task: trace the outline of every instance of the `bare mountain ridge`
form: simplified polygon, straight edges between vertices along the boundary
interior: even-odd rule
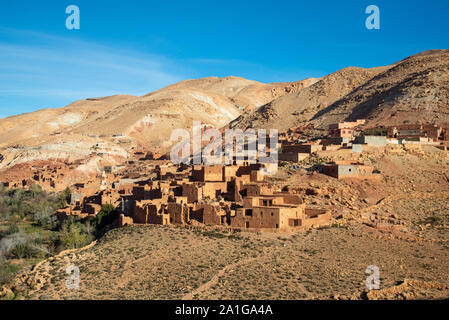
[[[449,122],[449,50],[431,50],[409,57],[390,66],[367,69],[350,67],[338,71],[323,78],[314,84],[294,94],[286,95],[274,100],[258,109],[243,115],[231,123],[232,127],[276,128],[281,130],[308,123],[313,123],[315,127],[325,129],[329,124],[345,120],[352,120],[363,118],[370,120],[368,125],[389,125],[407,122],[415,123],[419,121],[423,122],[443,124]]]
[[[291,83],[267,84],[235,77],[218,78],[211,77],[195,80],[187,80],[140,97],[128,95],[118,95],[100,98],[91,98],[77,101],[63,108],[45,109],[31,113],[0,119],[0,152],[4,157],[0,167],[9,167],[19,163],[42,159],[73,159],[89,155],[94,147],[102,154],[107,153],[113,156],[126,157],[129,150],[136,146],[156,152],[167,152],[171,146],[170,136],[173,130],[178,128],[191,129],[194,120],[220,128],[226,125],[240,115],[245,108],[267,103],[276,97],[292,92],[313,83],[313,79]]]
[[[134,127],[146,122],[152,122],[151,117],[159,117],[165,122],[169,119],[184,119],[181,122],[191,122],[192,118],[186,117],[193,109],[198,120],[220,127],[237,117],[243,109],[259,104],[264,104],[281,95],[296,91],[314,82],[315,78],[289,83],[281,83],[267,84],[235,77],[218,78],[214,77],[195,80],[186,80],[140,97],[128,95],[118,95],[107,97],[80,100],[62,108],[43,109],[35,112],[19,115],[0,120],[0,146],[7,146],[14,136],[14,143],[28,143],[36,137],[43,138],[56,132],[78,134],[109,135],[119,133],[126,134],[134,132]],[[165,123],[164,126],[173,127],[180,124],[184,128],[184,123]]]
[[[319,112],[363,84],[367,81],[387,68],[383,67],[371,69],[366,69],[355,67],[347,67],[322,78],[312,85],[297,92],[285,95],[249,113],[243,115],[231,123],[232,127],[276,128],[280,130],[284,130],[308,122]]]
[[[324,124],[337,118],[343,113],[348,121],[360,118],[366,118],[370,120],[370,125],[391,125],[406,122],[414,123],[418,122],[443,124],[449,121],[449,50],[436,50],[418,54],[402,60],[386,71],[374,77],[366,83],[335,103],[325,110],[314,119],[325,119]]]
[[[287,94],[296,92],[317,82],[320,78],[308,78],[303,80],[291,82],[271,83],[267,84],[238,77],[230,76],[225,78],[209,77],[196,80],[186,80],[169,86],[165,88],[147,95],[148,96],[158,95],[159,91],[164,91],[176,89],[199,89],[211,93],[219,94],[227,97],[241,110],[250,110],[255,107],[259,107],[275,99]]]
[[[180,82],[140,97],[125,95],[79,100],[63,108],[47,109],[0,120],[0,153],[3,157],[0,168],[6,168],[16,164],[35,160],[57,158],[70,159],[90,156],[93,146],[99,153],[108,154],[114,157],[126,157],[133,148],[138,147],[157,152],[168,152],[171,146],[170,136],[174,129],[181,128],[190,130],[194,120],[217,127],[227,126],[244,128],[251,127],[286,129],[311,122],[315,127],[325,129],[329,123],[360,118],[370,119],[368,125],[391,124],[414,122],[449,123],[449,50],[435,50],[414,55],[389,66],[367,69],[355,67],[345,68],[319,79],[307,79],[295,82],[266,84],[233,76],[222,78],[212,77]]]

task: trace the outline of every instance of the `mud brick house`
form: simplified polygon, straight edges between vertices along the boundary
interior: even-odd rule
[[[302,204],[297,206],[293,205],[285,205],[281,203],[276,203],[277,198],[257,197],[246,197],[243,202],[243,208],[237,208],[235,217],[231,217],[231,227],[242,228],[274,229],[285,229],[289,227],[289,218],[299,219],[304,209],[304,205]]]
[[[397,139],[406,138],[428,138],[432,141],[438,141],[439,139],[444,140],[444,131],[442,127],[435,125],[425,124],[427,125],[413,124],[404,124],[402,125],[392,126],[387,128],[387,134],[388,138],[399,138]]]
[[[136,201],[133,195],[131,194],[124,194],[123,196],[122,194],[119,200],[118,199],[119,205],[117,209],[122,213],[128,214],[134,211],[134,209],[136,205]]]
[[[202,184],[201,188],[202,194],[202,199],[213,199],[217,198],[222,195],[222,194],[227,192],[227,188],[228,184],[227,182],[210,182]]]
[[[349,143],[353,138],[354,137],[329,137],[331,138],[322,139],[321,144],[324,146],[323,149],[329,150],[328,147],[331,146],[337,146],[341,147],[341,146]]]
[[[234,165],[228,165],[230,166],[225,166],[223,170],[224,170],[224,181],[230,181],[235,177],[237,176],[237,171],[239,170],[240,166]]]
[[[235,177],[239,177],[248,176],[249,179],[262,180],[261,175],[257,173],[263,165],[261,164],[244,164],[240,165],[229,165],[225,166],[221,165],[199,167],[201,166],[195,166],[192,172],[192,181],[209,182],[214,182],[231,181]]]
[[[277,229],[286,231],[297,228],[303,228],[325,224],[331,220],[331,213],[325,210],[313,209],[306,209],[305,204],[301,203],[291,203],[294,202],[301,202],[291,197],[286,202],[282,195],[274,195],[272,196],[246,197],[243,202],[243,208],[237,208],[235,216],[231,217],[231,227],[250,229]]]
[[[90,216],[89,215],[88,213],[82,212],[83,211],[79,208],[75,207],[76,208],[68,207],[66,208],[57,210],[55,213],[55,215],[58,220],[58,221],[62,221],[71,216],[76,217],[81,219],[85,219]]]
[[[278,159],[282,161],[292,162],[296,163],[301,161],[309,157],[309,154],[305,153],[290,152],[284,153],[286,152],[282,152],[282,153],[278,155]]]
[[[139,202],[137,201],[132,214],[132,218],[134,223],[143,224],[155,224],[166,225],[170,224],[170,215],[166,211],[166,206],[163,204],[148,200],[144,200]]]
[[[92,215],[96,216],[99,212],[101,209],[101,205],[94,203],[86,203],[83,207],[82,213],[87,213],[88,215]]]
[[[101,203],[102,193],[103,192],[97,192],[97,193],[89,195],[90,196],[85,196],[82,201],[81,206],[83,206],[89,203],[103,204]]]
[[[141,181],[138,179],[127,178],[123,178],[118,181],[113,183],[112,186],[114,189],[118,189],[122,192],[120,193],[132,193],[132,191],[137,182]]]
[[[174,203],[168,203],[167,208],[167,212],[169,215],[169,220],[170,224],[186,224],[190,219],[190,207],[189,207],[184,203],[176,203],[172,202]]]
[[[254,171],[259,171],[263,166],[263,165],[259,163],[257,164],[252,164],[241,166],[237,166],[238,168],[235,174],[238,177],[242,177],[246,175],[249,176],[251,176],[251,172]],[[228,178],[228,176],[225,177]]]
[[[300,220],[300,226],[304,228],[310,228],[322,226],[328,224],[332,219],[331,213],[329,210],[321,209],[305,208],[304,212],[305,216],[304,218]],[[292,221],[289,222],[294,226],[294,224],[298,222]]]
[[[278,159],[282,161],[299,162],[303,160],[309,156],[309,154],[323,150],[323,146],[318,144],[304,143],[305,144],[294,143],[286,142],[288,143],[283,143],[281,148],[282,152],[278,155]]]
[[[187,197],[187,203],[195,203],[205,199],[214,199],[227,192],[228,182],[209,182],[205,183],[199,182],[194,182],[192,183],[184,183],[182,186],[182,196]]]
[[[192,172],[192,178],[194,181],[205,182],[219,182],[224,181],[224,166],[220,165],[217,165],[213,166],[194,166]]]
[[[159,186],[147,185],[143,186],[133,186],[132,191],[133,196],[134,194],[134,199],[138,201],[144,200],[148,200],[160,198],[162,197],[162,191]]]
[[[297,144],[283,145],[282,148],[282,152],[289,153],[301,153],[310,154],[315,152],[320,151],[324,148],[322,145],[309,143],[304,143],[306,144]]]
[[[199,201],[202,197],[200,190],[200,186],[198,184],[192,183],[186,183],[182,185],[182,196],[187,198],[187,203],[194,203]]]
[[[321,169],[324,174],[331,176],[338,179],[348,178],[369,179],[380,179],[381,175],[374,172],[374,168],[360,163],[347,161],[340,161],[323,165]]]
[[[253,196],[268,195],[272,195],[274,191],[273,188],[270,184],[251,183],[249,184],[245,184],[241,187],[243,196]]]
[[[242,183],[241,182],[239,178],[235,177],[232,181],[228,182],[227,183],[227,192],[223,194],[222,193],[222,198],[227,201],[234,202],[241,202],[242,200],[242,196],[240,193]]]
[[[161,165],[156,165],[155,171],[157,176],[157,179],[160,180],[166,180],[172,177],[172,176],[176,175],[178,169],[179,168],[171,164],[159,164]]]
[[[371,136],[387,136],[387,132],[388,130],[387,128],[383,126],[379,126],[379,127],[366,128],[362,131],[364,135]]]
[[[357,128],[358,127],[362,125],[366,122],[364,119],[360,119],[354,122],[341,122],[337,124],[330,124],[329,126],[328,135],[332,138],[352,138]]]
[[[258,170],[252,170],[250,174],[250,181],[253,182],[262,182],[264,181],[266,176],[262,175],[260,171]]]
[[[109,204],[116,204],[119,200],[121,196],[121,194],[117,191],[119,190],[109,189],[101,192],[101,203],[102,205]]]
[[[201,204],[197,205],[194,205],[191,211],[190,218],[191,220],[195,220],[201,223],[208,225],[224,225],[228,224],[230,217],[230,212],[226,210],[217,204],[213,205],[214,204]]]

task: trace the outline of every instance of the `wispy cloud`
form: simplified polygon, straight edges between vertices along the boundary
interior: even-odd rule
[[[31,31],[27,31],[5,28],[0,28],[0,106],[2,114],[18,112],[14,110],[8,110],[13,97],[36,97],[36,103],[43,100],[38,97],[53,97],[55,102],[62,101],[68,103],[78,99],[116,94],[129,94],[142,95],[181,80],[185,78],[176,62],[161,56],[113,47],[68,37],[62,37]],[[36,105],[33,108],[49,107]],[[24,112],[30,110],[19,110]]]
[[[167,57],[137,50],[125,49],[120,44],[106,45],[89,40],[83,40],[72,34],[66,37],[49,34],[36,31],[22,30],[0,27],[0,117],[13,115],[50,107],[61,107],[80,99],[118,94],[128,94],[140,96],[185,79],[213,76],[223,77],[232,75],[266,82],[299,80],[308,76],[309,72],[303,71],[299,73],[291,70],[278,71],[251,61],[218,57],[167,58]]]

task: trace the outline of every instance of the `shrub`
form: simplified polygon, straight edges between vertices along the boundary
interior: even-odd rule
[[[14,223],[10,225],[8,229],[7,234],[12,235],[10,234],[18,233],[20,231],[19,228],[16,223]]]
[[[216,231],[206,231],[202,233],[202,236],[206,237],[217,238],[224,238],[228,237],[228,236]]]
[[[91,235],[85,232],[85,227],[81,223],[72,221],[71,220],[67,220],[68,223],[64,223],[61,230],[60,235],[60,243],[66,248],[80,248],[85,246],[89,244],[93,239]]]
[[[29,193],[30,194],[32,198],[34,198],[40,195],[42,195],[43,191],[41,187],[37,184],[34,184],[30,186]]]
[[[7,261],[1,261],[0,259],[0,286],[8,284],[11,282],[19,268],[17,265],[13,265]]]
[[[39,250],[38,250],[34,247],[28,242],[24,242],[26,243],[21,243],[17,244],[15,248],[12,250],[11,254],[15,257],[20,259],[27,258],[31,258],[36,256],[39,254]]]
[[[118,214],[118,212],[117,212],[112,204],[105,204],[107,205],[103,205],[100,211],[97,215],[97,229],[102,229],[108,225],[110,225],[117,218]]]
[[[10,256],[14,256],[14,254],[12,254],[13,250],[20,244],[26,243],[27,239],[25,236],[18,232],[4,237],[0,240],[0,260],[2,256],[6,257]]]
[[[69,188],[68,187],[60,194],[58,204],[57,202],[58,209],[61,208],[66,207],[70,200],[71,194],[71,192]]]

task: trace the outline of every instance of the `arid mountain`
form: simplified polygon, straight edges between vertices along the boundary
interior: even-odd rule
[[[257,127],[284,129],[310,122],[319,128],[326,128],[329,124],[344,120],[352,120],[360,118],[366,118],[370,120],[367,125],[380,125],[396,124],[406,122],[416,122],[445,123],[449,122],[449,50],[433,50],[409,57],[390,66],[368,69],[350,67],[338,71],[323,78],[316,83],[296,93],[288,94],[276,99],[252,112],[244,114],[232,123],[232,127]]]
[[[233,122],[231,126],[243,128],[249,127],[260,128],[275,128],[282,130],[297,126],[310,120],[321,110],[323,110],[349,93],[379,73],[386,69],[386,67],[368,69],[349,67],[324,77],[312,85],[302,90],[289,94],[284,95],[259,108],[241,116]]]
[[[166,91],[168,89],[199,89],[209,93],[218,94],[229,98],[241,111],[247,111],[259,107],[268,103],[277,98],[290,93],[294,93],[319,81],[319,78],[309,78],[304,80],[292,82],[274,83],[265,84],[256,81],[248,80],[243,78],[230,76],[225,78],[210,77],[196,80],[187,80],[167,87],[162,90]],[[149,95],[156,94],[158,91],[151,93]]]
[[[178,128],[191,129],[194,120],[217,127],[223,127],[229,124],[233,127],[275,128],[282,130],[311,122],[317,128],[325,129],[330,123],[361,118],[368,118],[368,126],[382,124],[396,124],[411,122],[449,123],[449,50],[433,50],[409,57],[390,66],[368,69],[348,67],[319,79],[312,78],[295,82],[266,84],[237,77],[211,77],[180,82],[140,97],[125,95],[80,100],[63,108],[47,109],[0,120],[0,169],[28,161],[51,159],[74,159],[88,157],[93,152],[114,157],[126,158],[131,150],[136,147],[157,152],[167,152],[173,143],[170,139],[172,131]]]
[[[94,98],[77,101],[63,108],[46,109],[31,113],[15,116],[0,120],[0,152],[3,157],[0,167],[6,168],[19,163],[44,159],[75,159],[85,157],[95,151],[115,157],[126,157],[130,149],[136,146],[156,152],[167,152],[172,144],[170,137],[173,130],[178,128],[191,129],[194,120],[219,128],[224,126],[239,116],[243,110],[263,105],[280,96],[297,91],[313,83],[316,79],[307,79],[299,82],[266,84],[235,77],[218,78],[211,77],[195,80],[187,80],[164,88],[141,97],[122,95],[100,98]]]
[[[433,50],[409,57],[399,62],[387,70],[372,78],[366,83],[315,116],[313,120],[318,120],[317,123],[325,124],[345,117],[350,120],[361,118],[368,118],[370,125],[391,125],[406,122],[414,123],[418,122],[443,124],[449,122],[449,50]]]

